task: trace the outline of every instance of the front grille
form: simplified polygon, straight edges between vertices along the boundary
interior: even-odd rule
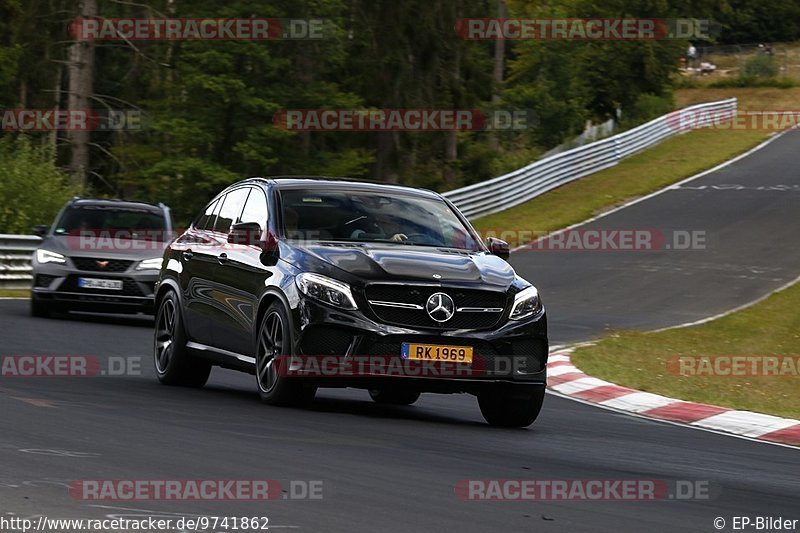
[[[95,289],[90,289],[79,287],[78,282],[78,276],[74,275],[69,275],[59,288],[60,291],[90,294],[94,294],[141,297],[146,296],[140,288],[137,282],[130,278],[122,278],[123,286],[123,290]],[[120,279],[118,278],[107,278],[110,279]]]
[[[544,368],[548,355],[548,343],[544,340],[536,338],[527,338],[519,340],[512,341],[512,350],[516,360],[515,370],[522,374],[535,373],[539,372]]]
[[[148,281],[143,283],[147,289],[147,293],[151,295],[155,293],[155,287],[156,283],[157,282],[153,281],[152,282]]]
[[[366,300],[419,305],[422,309],[397,308],[369,304],[372,310],[381,322],[409,327],[445,330],[468,329],[489,329],[496,325],[503,314],[503,311],[483,312],[456,311],[451,319],[443,323],[433,320],[424,309],[429,297],[436,292],[446,293],[453,299],[456,309],[464,307],[505,309],[506,305],[506,294],[501,292],[472,289],[444,288],[437,286],[417,286],[382,284],[373,284],[366,288]]]
[[[34,284],[34,287],[41,288],[45,288],[49,287],[52,282],[58,277],[56,276],[47,275],[41,274],[37,274]]]
[[[97,258],[72,257],[71,260],[79,270],[95,272],[105,272],[114,273],[123,272],[127,270],[134,261]]]
[[[313,326],[305,329],[301,343],[301,350],[304,355],[344,355],[352,342],[354,336],[349,332],[341,328],[326,326]]]

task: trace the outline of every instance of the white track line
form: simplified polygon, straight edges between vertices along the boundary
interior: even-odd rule
[[[799,276],[774,290],[750,302],[741,305],[724,312],[698,320],[650,331],[650,333],[655,333],[670,330],[700,325],[726,316],[745,309],[762,302],[777,293],[783,291],[800,282],[800,276]]]
[[[672,184],[647,195],[634,199],[612,209],[575,224],[548,234],[539,240],[544,240],[564,232],[590,223],[638,203],[652,198],[679,186],[692,181],[726,167],[760,150],[791,131],[793,129],[789,129],[777,134],[772,134],[769,138],[758,145],[735,157],[711,168]],[[530,243],[526,243],[513,248],[511,252],[517,251],[530,245]]]

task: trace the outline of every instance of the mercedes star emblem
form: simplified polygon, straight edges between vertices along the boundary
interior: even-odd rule
[[[445,322],[452,318],[455,312],[455,305],[453,299],[447,294],[439,292],[431,295],[428,299],[426,305],[426,310],[428,314],[434,321],[441,322]]]

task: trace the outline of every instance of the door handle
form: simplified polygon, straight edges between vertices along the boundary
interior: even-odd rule
[[[218,261],[220,264],[224,264],[228,262],[228,257],[226,253],[221,253],[218,257]]]
[[[193,252],[190,250],[186,250],[188,251],[184,251],[182,254],[183,259],[187,261],[191,260],[193,257]]]

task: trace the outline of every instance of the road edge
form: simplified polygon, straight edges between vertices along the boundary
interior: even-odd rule
[[[585,374],[573,365],[569,356],[573,348],[558,348],[550,354],[547,366],[548,372],[548,392],[561,397],[634,416],[766,443],[796,448],[800,448],[800,421],[763,414],[686,401],[623,387]],[[728,160],[648,194],[631,200],[590,218],[554,232],[545,238],[579,227],[656,196],[728,166],[762,149],[796,128],[792,128],[770,136],[759,144]],[[755,304],[796,283],[796,279],[779,288],[737,308],[697,321],[662,328],[656,331],[685,327],[707,322]],[[529,246],[525,244],[513,248],[512,252]]]
[[[740,437],[761,442],[800,448],[800,420],[681,400],[625,387],[587,375],[572,364],[570,356],[574,347],[560,349],[551,353],[547,364],[548,380],[548,389],[559,396],[604,408],[649,419],[667,422],[687,427]]]
[[[636,197],[582,221],[573,224],[549,233],[535,240],[536,242],[548,239],[575,228],[588,224],[612,214],[616,212],[654,197],[709,174],[726,167],[757,152],[786,134],[800,129],[800,127],[796,126],[778,133],[774,133],[770,135],[764,140],[755,146],[737,155],[732,158],[700,172],[665,186],[657,190],[642,196]],[[510,252],[514,252],[531,246],[531,241],[517,246],[511,249]]]

